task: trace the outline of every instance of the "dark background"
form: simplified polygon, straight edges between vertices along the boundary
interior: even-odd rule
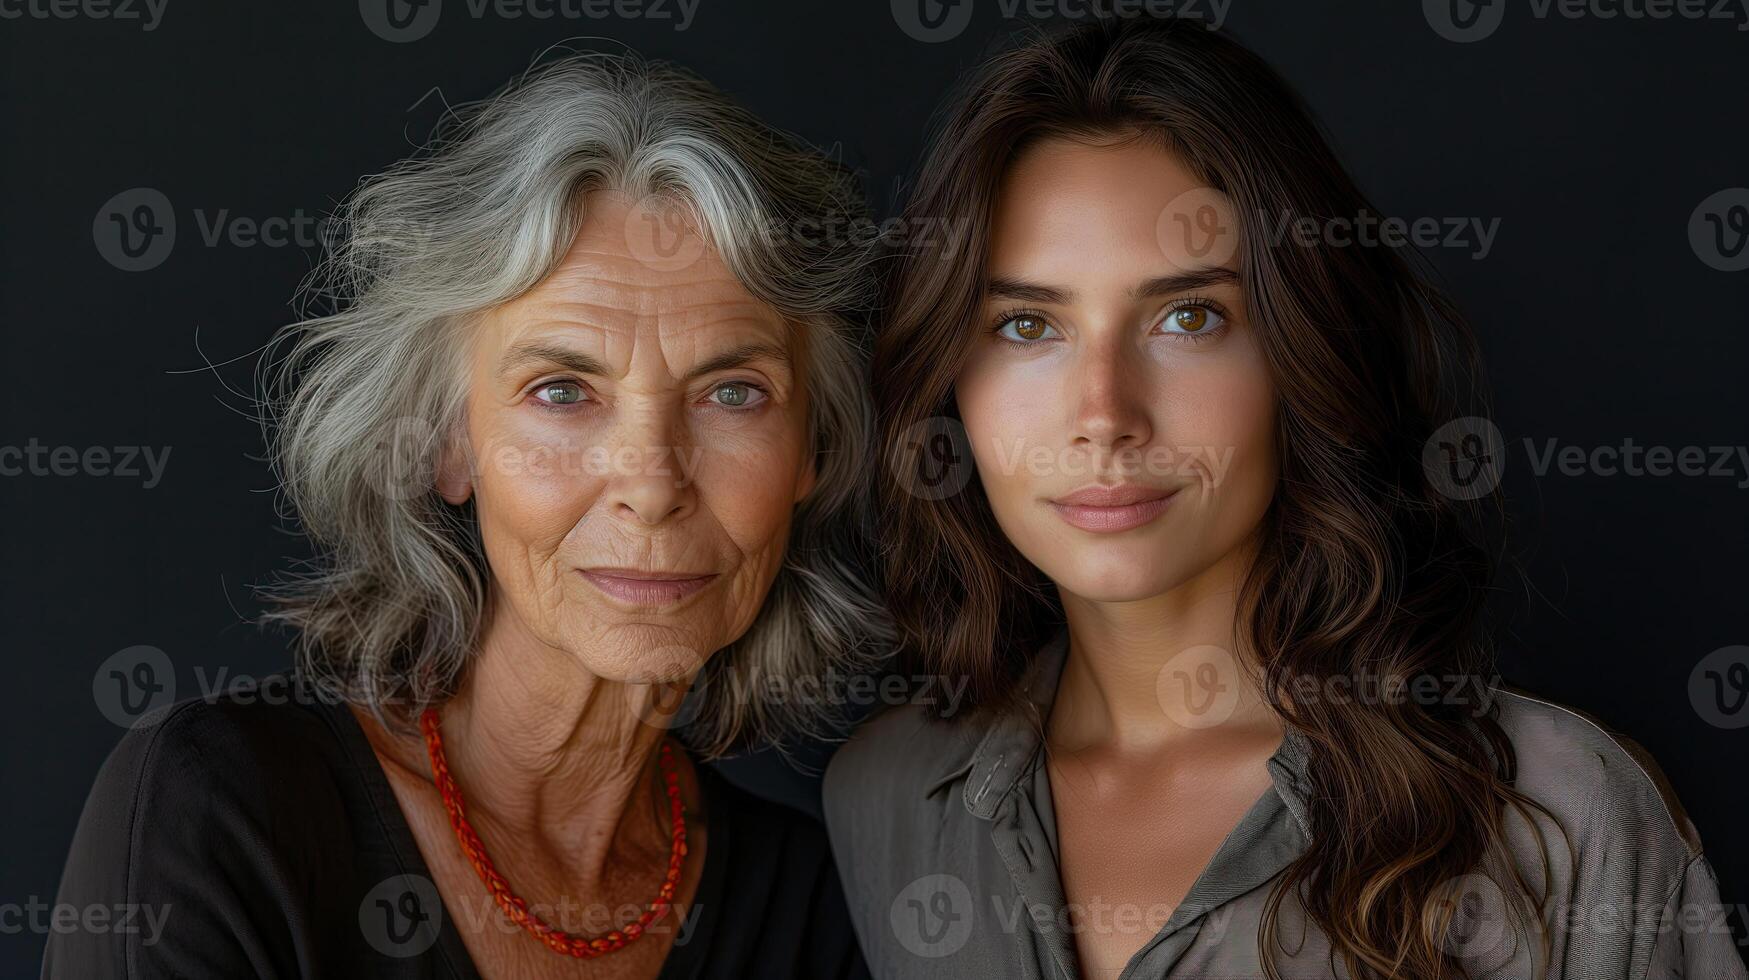
[[[284,638],[253,627],[251,588],[308,551],[275,517],[273,485],[248,401],[257,348],[290,316],[289,300],[317,254],[313,230],[287,245],[206,243],[201,225],[216,217],[310,221],[425,138],[444,104],[483,98],[551,44],[624,45],[680,62],[862,171],[877,212],[889,215],[943,89],[999,39],[1039,19],[981,0],[957,37],[919,41],[887,0],[702,1],[683,31],[674,0],[634,17],[514,17],[448,0],[426,36],[394,44],[373,32],[358,2],[168,2],[160,21],[44,16],[5,0],[0,26],[3,225],[0,229],[0,446],[147,447],[171,454],[158,486],[141,476],[0,475],[6,555],[0,573],[1,853],[0,976],[34,975],[44,936],[19,922],[17,907],[50,901],[89,781],[122,730],[104,715],[93,677],[112,654],[144,644],[165,652],[184,697],[220,670],[258,676],[285,666]],[[1476,242],[1429,253],[1481,333],[1508,453],[1504,479],[1530,581],[1501,595],[1515,622],[1501,655],[1506,680],[1587,711],[1643,743],[1664,765],[1707,845],[1729,904],[1749,902],[1748,836],[1749,708],[1709,705],[1702,669],[1747,662],[1749,587],[1749,461],[1735,456],[1730,475],[1538,474],[1526,446],[1714,448],[1749,445],[1749,276],[1688,232],[1714,194],[1749,185],[1748,34],[1741,9],[1732,20],[1539,15],[1531,0],[1494,0],[1498,29],[1468,42],[1441,34],[1441,0],[1231,0],[1223,24],[1277,66],[1305,94],[1374,203],[1397,216],[1500,220],[1491,253],[1478,259]],[[135,187],[161,191],[177,221],[174,248],[154,269],[124,272],[101,253],[104,208]],[[736,765],[734,773],[776,793],[805,799],[813,785],[764,759]],[[1707,205],[1727,219],[1747,191]],[[1052,0],[1050,22],[1085,5]],[[1210,20],[1215,9],[1205,0],[1180,10]]]

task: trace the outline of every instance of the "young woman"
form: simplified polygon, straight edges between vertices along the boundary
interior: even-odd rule
[[[1372,212],[1286,84],[1250,52],[1194,23],[1133,20],[1033,40],[986,65],[954,103],[909,204],[910,215],[970,229],[967,249],[924,241],[897,258],[875,364],[875,392],[891,479],[883,490],[889,599],[922,670],[968,682],[973,710],[943,721],[917,706],[879,716],[837,754],[826,779],[828,823],[861,940],[877,977],[988,977],[1744,977],[1706,857],[1675,800],[1627,743],[1570,710],[1490,687],[1489,646],[1480,622],[1494,548],[1471,344],[1454,310],[1398,248],[1345,232]]]

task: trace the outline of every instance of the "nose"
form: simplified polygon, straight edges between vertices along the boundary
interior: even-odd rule
[[[608,480],[603,494],[608,513],[627,522],[653,527],[684,520],[694,509],[696,497],[686,465],[688,455],[677,413],[653,406],[640,409],[617,421],[612,439]]]
[[[1073,412],[1071,423],[1071,444],[1080,449],[1110,450],[1146,444],[1152,437],[1151,422],[1147,406],[1145,359],[1141,353],[1121,343],[1108,342],[1083,348],[1071,380]]]

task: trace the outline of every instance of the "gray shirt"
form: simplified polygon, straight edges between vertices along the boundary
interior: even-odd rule
[[[1120,974],[1125,980],[1261,978],[1259,926],[1272,881],[1307,846],[1306,743],[1291,730],[1267,764],[1273,783],[1226,837],[1176,910],[1066,905],[1060,882],[1052,798],[1038,727],[1020,712],[959,723],[928,720],[919,706],[888,710],[864,725],[834,757],[824,780],[828,829],[860,941],[876,978],[1077,978],[1075,929],[1131,929],[1150,935]],[[1548,808],[1571,839],[1572,853],[1546,829],[1553,887],[1543,921],[1552,947],[1547,977],[1604,980],[1680,977],[1726,980],[1749,979],[1696,833],[1656,770],[1632,745],[1571,710],[1498,689],[1500,720],[1518,755],[1517,789]],[[1447,945],[1477,977],[1530,980],[1542,944],[1503,922],[1504,898],[1485,876],[1457,881],[1459,917]],[[1292,894],[1280,906],[1277,963],[1283,978],[1348,977]],[[1061,633],[1036,657],[1022,688],[1047,718],[1068,646]],[[1508,848],[1530,882],[1541,882],[1543,865],[1530,827],[1517,819],[1508,822]]]

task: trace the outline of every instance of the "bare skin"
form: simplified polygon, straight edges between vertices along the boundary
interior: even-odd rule
[[[1274,489],[1273,385],[1250,327],[1232,250],[1208,249],[1206,262],[1162,245],[1162,234],[1186,208],[1194,221],[1200,182],[1159,145],[1138,139],[1092,144],[1056,139],[1028,149],[1009,169],[996,207],[982,333],[956,385],[957,401],[992,510],[1010,541],[1057,585],[1069,627],[1069,654],[1046,730],[1048,775],[1059,829],[1060,873],[1084,977],[1115,977],[1177,907],[1226,835],[1271,784],[1266,762],[1281,743],[1282,725],[1257,693],[1255,660],[1237,629],[1237,590]],[[1017,466],[1017,448],[1048,450]]]
[[[468,817],[498,870],[548,923],[584,935],[598,935],[636,918],[660,886],[670,852],[667,802],[653,758],[660,731],[633,720],[644,731],[631,731],[603,712],[600,699],[621,697],[608,682],[559,714],[533,725],[516,676],[490,679],[485,657],[466,693],[443,711],[446,757],[466,800]],[[673,909],[642,938],[610,956],[588,961],[558,956],[509,921],[497,907],[460,848],[435,784],[422,741],[390,735],[362,712],[357,712],[442,897],[452,926],[458,929],[476,965],[485,977],[654,977],[694,911],[691,907],[709,845],[695,772],[682,753],[682,798],[687,808],[689,853]],[[492,691],[509,683],[510,696]]]
[[[750,627],[781,564],[794,507],[815,484],[800,366],[788,360],[788,325],[744,289],[697,236],[688,231],[656,257],[635,235],[662,215],[618,194],[591,196],[583,226],[559,269],[530,291],[482,318],[471,336],[468,419],[441,463],[436,487],[451,504],[474,498],[492,574],[492,612],[460,693],[440,709],[447,760],[497,871],[553,926],[594,937],[632,921],[655,896],[668,865],[671,832],[657,758],[679,698],[706,660]],[[422,737],[392,733],[358,714],[474,963],[486,977],[654,977],[694,911],[691,905],[709,847],[696,773],[676,744],[690,848],[673,912],[619,953],[587,961],[556,954],[503,917],[461,850],[435,786]],[[679,575],[700,583],[669,595],[652,583]]]
[[[1136,951],[1161,929],[1229,832],[1271,784],[1266,762],[1280,744],[1282,729],[1273,712],[1249,684],[1229,717],[1204,729],[1175,723],[1156,697],[1156,677],[1173,669],[1168,663],[1178,641],[1161,645],[1156,612],[1123,604],[1090,603],[1070,616],[1072,649],[1047,728],[1048,766],[1062,855],[1061,874],[1066,901],[1087,911],[1076,940],[1084,977],[1116,977]],[[1190,636],[1218,637],[1231,617],[1231,590],[1188,582],[1176,622]]]

